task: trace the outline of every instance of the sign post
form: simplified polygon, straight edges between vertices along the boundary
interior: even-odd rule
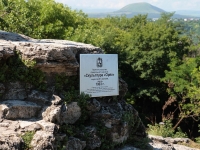
[[[84,92],[84,93],[89,95],[92,97],[111,96],[119,95],[118,71],[118,55],[116,54],[80,54],[80,93]]]

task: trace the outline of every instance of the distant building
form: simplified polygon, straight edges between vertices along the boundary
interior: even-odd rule
[[[155,21],[159,19],[160,18],[152,18],[152,21]]]

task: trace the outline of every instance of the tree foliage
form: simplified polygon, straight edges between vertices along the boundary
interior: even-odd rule
[[[66,34],[70,28],[75,28],[79,25],[84,23],[86,19],[86,15],[81,12],[73,11],[68,7],[60,3],[57,3],[53,0],[15,0],[17,1],[9,0],[5,0],[1,1],[1,29],[7,31],[21,33],[30,36],[34,38],[49,38],[64,39],[66,35]]]
[[[177,104],[177,108],[174,108],[180,112],[178,118],[179,118],[175,126],[173,127],[175,128],[179,125],[182,120],[188,118],[192,118],[195,120],[199,120],[200,114],[200,108],[199,110],[200,104],[200,94],[199,96],[200,90],[200,67],[199,69],[200,63],[200,58],[199,57],[195,58],[186,58],[182,61],[175,60],[173,61],[169,64],[170,68],[170,71],[166,71],[166,76],[162,79],[169,85],[168,88],[168,92],[170,96],[175,98],[174,104],[175,103]]]

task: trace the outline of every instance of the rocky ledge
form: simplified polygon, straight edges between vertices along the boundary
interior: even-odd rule
[[[127,84],[120,78],[119,83],[120,95],[116,97],[110,97],[88,98],[80,102],[81,96],[75,93],[73,87],[79,87],[78,81],[70,82],[76,80],[67,77],[75,77],[77,81],[79,66],[79,54],[93,54],[104,53],[101,49],[92,45],[63,40],[54,40],[46,39],[38,40],[19,34],[0,31],[0,67],[3,71],[9,74],[0,74],[0,149],[5,150],[11,150],[32,149],[36,150],[53,149],[81,150],[85,148],[90,149],[97,149],[101,148],[108,149],[112,149],[115,145],[119,145],[127,140],[131,137],[146,138],[145,128],[141,121],[137,112],[131,105],[125,103],[124,96],[127,91]],[[26,76],[22,73],[27,73],[27,67],[32,66],[30,72],[34,74],[33,68],[41,71],[45,74],[44,83],[48,86],[44,89],[36,88],[35,84],[40,82],[40,77],[36,76],[32,82],[32,74]],[[12,58],[17,56],[24,64],[24,67],[12,62]],[[59,85],[55,80],[56,75],[64,74],[60,80]],[[9,70],[9,64],[14,64],[14,69]]]
[[[103,53],[103,52],[100,48],[87,44],[70,41],[65,40],[43,39],[39,40],[28,37],[23,35],[1,31],[0,32],[0,59],[6,59],[11,56],[13,56],[16,51],[21,55],[22,59],[26,61],[26,62],[30,61],[34,61],[36,63],[35,67],[49,74],[52,73],[64,73],[67,75],[77,75],[77,71],[79,67],[79,54],[89,54],[93,53],[94,54]]]

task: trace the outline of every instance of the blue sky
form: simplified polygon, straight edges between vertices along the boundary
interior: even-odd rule
[[[55,0],[56,2],[60,2],[67,5],[68,6],[72,9],[118,9],[128,4],[140,2],[146,2],[151,4],[162,9],[167,11],[184,10],[200,10],[200,0]]]

